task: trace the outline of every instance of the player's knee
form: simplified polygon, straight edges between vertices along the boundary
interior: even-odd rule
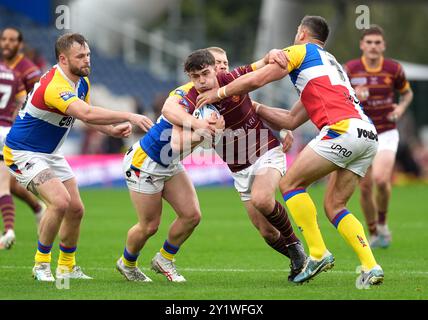
[[[378,189],[388,189],[390,184],[390,180],[388,176],[386,175],[375,175],[374,178],[375,183]]]
[[[199,209],[195,208],[191,214],[186,217],[187,223],[194,228],[200,223],[201,219],[201,213]]]
[[[142,226],[140,225],[142,229],[142,233],[147,236],[149,237],[155,235],[158,230],[159,224],[157,223],[150,223],[144,226]]]
[[[70,209],[69,210],[71,213],[74,219],[79,219],[80,221],[83,217],[84,213],[84,206],[81,202],[76,204],[71,205]]]
[[[63,215],[64,214],[69,210],[71,202],[71,199],[68,193],[64,193],[64,194],[59,195],[52,200],[51,199],[50,205],[52,208],[54,210],[59,213]]]
[[[361,197],[363,198],[367,198],[372,196],[373,189],[372,184],[362,184],[360,185]]]
[[[275,205],[275,203],[272,195],[262,192],[253,192],[251,196],[251,202],[254,207],[258,210],[263,213],[271,213]]]

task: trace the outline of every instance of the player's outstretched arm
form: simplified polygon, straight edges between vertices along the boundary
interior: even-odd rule
[[[260,114],[258,114],[258,117],[266,124],[272,129],[278,131],[282,130],[283,128],[279,126],[275,123],[270,122],[269,120],[265,118]],[[267,106],[255,101],[252,101],[252,106],[256,113],[257,113],[257,111],[260,107],[261,106]]]
[[[147,132],[154,123],[146,116],[127,112],[123,112],[110,110],[94,106],[91,106],[82,100],[78,99],[80,100],[73,101],[68,107],[65,113],[78,119],[86,123],[98,125],[104,125],[115,124],[129,121],[132,124],[139,126],[143,131]]]
[[[252,64],[252,65],[254,69],[255,70],[259,69],[269,64],[278,63],[281,67],[286,69],[288,64],[289,60],[284,50],[278,49],[272,49],[261,59],[253,63]]]
[[[255,110],[258,115],[269,124],[273,126],[273,129],[277,130],[286,129],[290,130],[294,130],[309,119],[309,117],[303,104],[300,99],[293,105],[292,110],[287,110],[279,108],[271,107],[262,104],[258,104],[255,106]]]
[[[214,103],[230,96],[242,95],[255,90],[271,82],[282,79],[288,74],[288,70],[283,68],[278,63],[271,63],[262,68],[246,74],[236,79],[225,86],[218,89],[215,89],[200,93],[197,99],[197,107],[210,103]]]
[[[113,126],[115,125],[95,125],[86,123],[87,126],[90,127],[107,135],[118,138],[127,138],[131,135],[132,131],[132,127],[130,123],[126,122],[128,123],[123,123]]]

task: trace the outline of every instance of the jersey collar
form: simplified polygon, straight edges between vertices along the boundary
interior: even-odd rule
[[[377,67],[371,68],[368,65],[364,56],[362,56],[361,59],[363,65],[366,71],[370,73],[377,73],[381,71],[383,66],[384,58],[383,56],[381,57],[379,65]]]
[[[72,87],[74,89],[76,89],[79,83],[80,83],[80,78],[77,84],[73,82],[73,81],[69,79],[59,65],[60,64],[56,64],[55,66],[60,73],[64,78]]]
[[[24,54],[21,53],[17,55],[14,60],[13,59],[10,63],[6,63],[9,68],[13,70],[14,69],[15,69],[17,65],[21,62],[24,57]]]

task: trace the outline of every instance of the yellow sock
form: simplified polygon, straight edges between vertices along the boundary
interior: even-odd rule
[[[166,259],[173,261],[174,259],[175,254],[178,252],[179,248],[179,246],[173,245],[167,239],[164,243],[162,248],[160,250],[161,255]]]
[[[373,268],[377,264],[365,235],[363,227],[361,223],[348,210],[344,209],[336,215],[332,222],[334,224],[341,235],[353,249],[356,253],[361,263],[363,269],[367,271]]]
[[[302,233],[308,246],[311,257],[317,260],[321,259],[327,250],[320,231],[317,221],[317,215],[316,208],[311,198],[308,193],[306,193],[305,189],[297,189],[284,193],[283,197],[289,210],[289,211],[298,227]]]
[[[50,263],[51,261],[51,252],[47,253],[43,253],[38,250],[37,249],[35,256],[35,264],[44,263]]]
[[[51,261],[51,251],[52,245],[47,246],[38,241],[38,248],[35,255],[35,264],[46,263],[50,263]]]
[[[123,262],[125,266],[132,268],[136,267],[137,265],[137,261],[131,261],[127,259],[126,259],[124,255],[122,255],[122,258],[121,256]]]
[[[160,251],[161,255],[165,258],[171,261],[174,259],[175,254],[172,254],[168,252],[165,250],[163,249],[165,248],[161,248]]]
[[[76,264],[75,255],[76,247],[70,247],[72,248],[64,247],[64,246],[60,244],[60,252],[58,260],[58,266],[59,268],[63,268],[68,271],[71,272],[73,268]]]

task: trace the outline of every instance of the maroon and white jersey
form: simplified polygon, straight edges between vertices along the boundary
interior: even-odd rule
[[[362,100],[363,109],[366,115],[370,117],[374,124],[378,133],[396,128],[396,123],[388,120],[386,115],[393,111],[394,96],[396,91],[403,93],[409,89],[410,85],[405,76],[402,66],[396,61],[389,59],[382,59],[378,68],[369,68],[366,63],[363,56],[362,58],[352,60],[346,63],[344,69],[346,70],[352,86],[355,88],[359,87],[368,90],[368,96],[366,100]]]
[[[18,106],[16,104],[16,100],[21,97],[26,95],[25,87],[21,80],[11,69],[7,67],[4,63],[0,62],[0,126],[5,127],[11,127],[15,119],[13,117]]]
[[[252,107],[252,103],[248,94],[239,96],[232,96],[222,100],[218,103],[214,104],[224,118],[225,122],[225,128],[223,137],[216,147],[216,151],[219,155],[227,164],[232,172],[237,172],[246,168],[255,163],[257,159],[269,150],[281,144],[273,134],[272,131],[265,126]],[[254,70],[249,66],[239,67],[228,73],[218,73],[217,78],[220,87],[224,86],[231,82],[235,79]],[[196,100],[199,94],[193,86],[186,95],[181,99],[180,103],[191,113],[195,110]]]
[[[16,74],[16,75],[20,77],[25,86],[26,93],[28,93],[32,90],[34,86],[40,79],[42,75],[41,70],[29,59],[22,54],[19,54],[12,63],[7,66],[12,69]]]

